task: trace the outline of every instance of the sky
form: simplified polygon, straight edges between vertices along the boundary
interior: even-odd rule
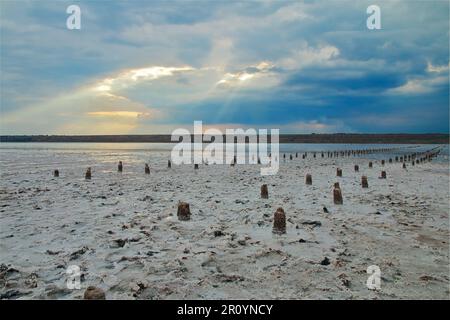
[[[0,0],[0,108],[0,134],[145,134],[170,133],[177,128],[192,128],[193,121],[203,121],[203,128],[279,128],[281,133],[449,133],[449,1],[408,1],[404,0],[364,1],[148,1],[131,0],[125,1],[14,1]],[[81,30],[68,30],[66,8],[72,4],[79,5],[81,12]],[[368,5],[377,4],[381,11],[381,30],[369,30],[366,25]]]

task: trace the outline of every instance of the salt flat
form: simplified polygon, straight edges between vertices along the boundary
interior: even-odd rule
[[[280,162],[278,175],[262,177],[258,165],[201,165],[198,171],[191,165],[167,167],[169,151],[135,152],[124,150],[18,150],[1,151],[0,218],[1,233],[0,252],[1,273],[0,290],[1,298],[46,299],[79,299],[90,284],[105,290],[107,299],[404,299],[449,299],[449,160],[426,162],[403,169],[400,162],[388,163],[383,168],[378,160],[359,157],[333,158],[296,158]],[[287,220],[287,234],[278,236],[272,233],[273,215],[278,207],[284,208]],[[80,266],[82,274],[80,290],[66,289],[67,267],[71,265]],[[366,285],[367,277],[366,268],[375,264],[381,269],[381,290],[369,290]],[[177,205],[179,201],[189,202],[192,215],[190,221],[177,221]],[[343,195],[343,205],[333,205],[333,182],[339,182]],[[260,199],[261,184],[268,184],[269,199]],[[92,167],[92,180],[83,179],[86,167]],[[360,184],[362,175],[367,175],[369,188],[363,189]],[[306,173],[312,174],[312,185],[305,185]],[[123,173],[117,173],[117,162],[123,160]],[[151,175],[144,175],[144,163],[149,163]],[[336,177],[336,167],[343,168],[343,177]],[[53,178],[52,171],[59,168],[60,178]],[[387,179],[379,179],[381,170],[387,171]],[[368,161],[373,161],[373,169],[368,168]],[[354,171],[354,164],[359,164],[359,172]]]

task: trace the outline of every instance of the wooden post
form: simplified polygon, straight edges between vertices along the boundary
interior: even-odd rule
[[[191,214],[189,204],[185,202],[179,202],[178,205],[178,210],[177,212],[178,220],[183,221],[191,220],[190,219]]]
[[[85,175],[85,179],[86,179],[90,180],[91,178],[91,169],[92,168],[88,167],[86,172]]]
[[[272,232],[275,234],[285,234],[286,232],[286,218],[284,210],[281,207],[277,209],[274,215],[274,219]]]
[[[343,204],[343,200],[341,190],[340,188],[334,188],[333,195],[334,204],[342,205]]]
[[[372,168],[373,167],[373,163],[371,162],[369,162],[369,168]]]
[[[386,171],[381,171],[381,177],[379,178],[383,179],[386,179]]]
[[[312,178],[311,174],[306,174],[305,184],[306,183],[308,185],[312,185]]]
[[[342,169],[338,168],[337,169],[337,175],[338,177],[342,177]]]
[[[92,286],[90,286],[85,290],[83,298],[86,300],[105,300],[106,298],[105,293],[102,289]]]
[[[118,166],[118,172],[122,172],[123,170],[123,166],[122,161],[119,161]]]
[[[361,181],[362,188],[368,188],[368,181],[367,176],[362,176]]]
[[[59,177],[59,170],[55,169],[57,170],[54,170],[53,175],[55,177]]]
[[[263,184],[261,187],[261,198],[266,199],[268,199],[268,189],[267,184]]]
[[[145,174],[150,174],[150,169],[148,164],[146,162],[145,167]]]
[[[168,168],[171,168],[171,161],[169,158],[168,163]]]
[[[359,167],[360,166],[356,165],[354,167],[355,172],[358,172],[359,171]]]

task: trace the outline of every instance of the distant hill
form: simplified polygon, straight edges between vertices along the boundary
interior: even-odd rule
[[[279,139],[280,143],[352,143],[365,144],[369,143],[378,144],[449,144],[449,135],[437,133],[425,134],[356,134],[338,133],[336,134],[282,134]],[[171,135],[4,135],[0,137],[0,142],[57,142],[66,143],[70,142],[115,143],[147,143],[151,142],[156,143],[166,143],[171,142]]]

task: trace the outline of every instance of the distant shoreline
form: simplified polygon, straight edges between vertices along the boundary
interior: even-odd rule
[[[358,144],[449,144],[449,134],[434,133],[426,134],[352,134],[338,133],[336,134],[281,134],[279,138],[279,143],[335,143]],[[4,135],[0,137],[0,143],[7,143],[12,142],[16,143],[21,142],[25,143],[30,142],[43,142],[68,143],[72,142],[95,143],[168,143],[173,142],[170,135]],[[270,136],[268,140],[270,143]]]

